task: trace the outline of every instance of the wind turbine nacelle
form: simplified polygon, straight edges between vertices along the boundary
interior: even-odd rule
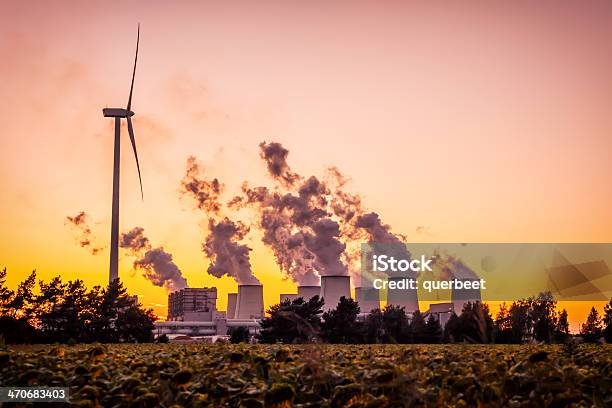
[[[104,117],[116,117],[125,118],[130,117],[134,115],[134,112],[126,109],[120,108],[105,108],[104,107],[103,112]]]

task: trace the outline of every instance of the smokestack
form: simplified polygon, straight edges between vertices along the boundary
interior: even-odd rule
[[[347,275],[330,275],[326,276],[321,276],[321,289],[320,296],[325,300],[324,310],[330,310],[336,308],[342,296],[348,299],[351,297],[350,292],[350,277]]]
[[[376,309],[380,309],[380,305],[379,290],[375,288],[371,287],[356,287],[355,290],[355,296],[360,308],[360,313],[368,314],[372,311]]]
[[[321,295],[321,286],[315,285],[301,285],[303,286],[298,286],[297,298],[298,297],[302,297],[305,301],[309,301],[308,300],[316,295]]]
[[[263,318],[264,314],[263,297],[263,286],[258,284],[238,285],[238,293],[236,305],[235,319],[256,319]]]
[[[228,299],[227,306],[226,319],[234,319],[235,315],[237,300],[237,293],[228,293]]]
[[[297,294],[280,294],[280,303],[284,302],[286,300],[292,301],[299,297],[298,296]]]
[[[387,289],[387,305],[393,305],[397,306],[404,307],[406,313],[411,313],[419,310],[417,290],[397,289]],[[401,281],[406,278],[400,277],[393,277],[388,277],[388,282],[395,281]]]

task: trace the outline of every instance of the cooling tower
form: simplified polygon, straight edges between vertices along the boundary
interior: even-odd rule
[[[297,297],[301,297],[306,301],[307,301],[311,298],[316,295],[321,295],[321,286],[315,285],[306,285],[302,286],[298,286],[298,288]]]
[[[280,294],[280,303],[281,303],[286,300],[292,301],[296,299],[299,296],[296,294]]]
[[[237,293],[228,293],[228,298],[227,309],[226,318],[229,319],[234,319],[236,308],[237,297]]]
[[[238,285],[238,294],[236,304],[235,319],[256,319],[263,318],[264,314],[263,295],[263,285]]]
[[[375,288],[371,287],[359,287],[355,289],[355,296],[360,308],[360,313],[364,313],[369,314],[373,310],[380,309],[380,301],[379,290]]]
[[[324,299],[325,303],[323,309],[328,310],[336,308],[341,297],[343,296],[347,299],[351,297],[350,288],[350,277],[347,275],[334,275],[330,276],[321,276],[321,287],[320,296]]]
[[[406,313],[411,313],[415,311],[419,310],[417,290],[401,289],[387,289],[387,305],[393,305],[397,306],[404,307]],[[401,281],[406,278],[396,277],[389,277],[387,282],[396,281]]]
[[[481,301],[481,294],[480,289],[456,289],[453,287],[451,294],[451,300],[456,314],[460,315],[465,304],[469,302],[473,303],[476,301]],[[461,262],[454,264],[452,269],[448,271],[450,278],[464,282],[467,281],[478,281],[480,278],[474,271]]]

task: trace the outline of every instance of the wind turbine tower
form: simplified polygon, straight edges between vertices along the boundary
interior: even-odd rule
[[[132,96],[138,55],[139,33],[139,24],[138,29],[136,49],[133,72],[127,106],[125,109],[121,108],[104,108],[103,113],[104,117],[115,117],[114,150],[113,183],[112,206],[111,241],[110,254],[109,284],[118,278],[118,261],[119,227],[119,191],[120,169],[120,140],[121,118],[127,119],[127,126],[137,166],[141,192],[141,197],[143,200],[143,194],[142,183],[136,146],[133,128],[131,118],[135,113],[131,110]]]

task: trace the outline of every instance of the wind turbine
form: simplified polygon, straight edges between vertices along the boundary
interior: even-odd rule
[[[126,109],[120,108],[104,108],[103,113],[104,117],[115,117],[114,152],[113,183],[111,238],[109,283],[118,278],[118,251],[119,229],[119,190],[120,168],[120,137],[121,119],[126,117],[128,131],[135,157],[139,177],[141,193],[141,197],[143,200],[143,194],[142,183],[134,134],[131,118],[135,113],[131,110],[132,96],[137,62],[139,38],[139,24],[138,29],[135,58],[132,78],[127,106]]]

